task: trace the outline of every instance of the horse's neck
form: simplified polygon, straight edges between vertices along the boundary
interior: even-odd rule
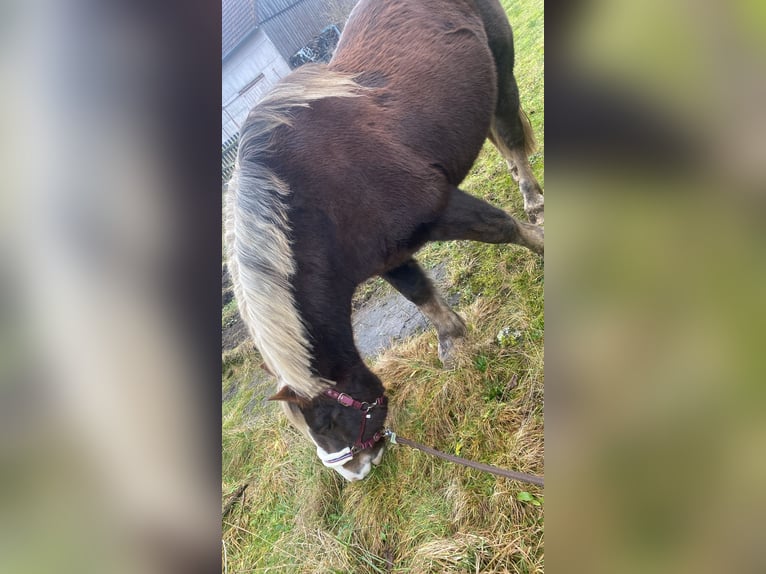
[[[371,402],[383,394],[383,386],[379,378],[368,368],[364,362],[360,359],[358,363],[348,365],[343,369],[343,373],[336,382],[335,388],[340,392],[344,392],[357,400]]]
[[[302,320],[308,332],[311,348],[313,369],[317,375],[334,383],[339,391],[359,395],[361,400],[374,400],[382,391],[380,380],[367,368],[354,342],[351,312],[354,289],[350,284],[337,281],[330,283],[322,280],[322,275],[313,274],[310,282],[306,280],[300,281],[296,297],[298,301]]]
[[[343,321],[323,329],[313,329],[313,354],[314,367],[319,376],[333,382],[338,390],[361,400],[373,400],[382,393],[382,386],[379,380],[365,364],[354,343],[350,315],[347,322]]]
[[[312,352],[312,367],[319,376],[334,381],[350,377],[350,372],[358,363],[362,362],[354,343],[350,309],[345,313],[345,305],[321,305],[311,306],[311,309],[322,309],[314,313],[308,312],[302,313],[302,320],[308,331]]]

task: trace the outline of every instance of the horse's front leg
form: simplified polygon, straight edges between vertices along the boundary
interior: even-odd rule
[[[424,271],[413,258],[403,264],[385,273],[381,276],[409,300],[416,304],[421,311],[431,322],[436,328],[439,342],[438,347],[439,357],[445,367],[451,366],[453,349],[465,335],[466,330],[465,323],[449,306],[436,289]]]
[[[514,243],[528,248],[532,251],[542,255],[544,251],[544,230],[540,226],[519,221],[501,210],[480,199],[470,195],[453,186],[447,207],[432,227],[429,234],[429,240],[473,240],[488,243]]]

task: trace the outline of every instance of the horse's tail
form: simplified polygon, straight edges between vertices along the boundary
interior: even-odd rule
[[[273,148],[275,131],[283,125],[290,125],[292,113],[296,107],[307,107],[310,102],[325,97],[356,96],[358,86],[347,76],[329,73],[325,68],[305,67],[280,84],[251,111],[241,130],[239,148],[234,173],[228,187],[225,204],[225,237],[227,262],[240,314],[267,366],[279,378],[279,387],[289,386],[298,394],[309,399],[315,397],[326,387],[325,383],[313,374],[311,367],[311,347],[307,332],[296,306],[292,285],[296,264],[292,251],[290,222],[288,216],[288,199],[291,194],[290,187],[267,166],[268,158],[276,152]]]
[[[524,110],[519,105],[519,112],[518,110],[519,117],[523,130],[524,139],[523,143],[524,147],[524,151],[527,157],[528,157],[537,150],[537,142],[528,116]]]

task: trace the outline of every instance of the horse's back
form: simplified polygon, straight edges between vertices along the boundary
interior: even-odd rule
[[[470,168],[486,137],[496,101],[496,79],[494,63],[481,18],[471,0],[360,0],[350,17],[330,66],[332,70],[359,74],[359,81],[373,90],[372,97],[377,105],[375,112],[401,142],[445,171],[452,184],[458,184]]]
[[[372,115],[373,104],[363,97],[355,98],[329,98],[313,102],[311,107],[295,111],[294,121],[301,129],[285,130],[278,137],[279,155],[274,159],[273,170],[290,186],[291,223],[297,231],[295,241],[306,242],[297,251],[322,252],[318,259],[344,261],[343,266],[355,269],[354,282],[381,272],[397,263],[402,254],[416,251],[423,243],[414,231],[424,222],[435,219],[446,204],[446,184],[443,172],[409,149],[393,135],[387,125]]]
[[[292,111],[292,128],[278,131],[271,140],[278,152],[270,166],[293,192],[289,200],[297,256],[305,259],[303,269],[313,261],[335,262],[346,270],[335,275],[346,275],[353,269],[352,283],[400,264],[426,241],[428,223],[435,221],[446,206],[451,185],[456,185],[465,177],[485,141],[495,106],[496,86],[494,64],[480,16],[474,10],[471,0],[361,0],[354,10],[327,73],[330,82],[334,73],[353,74],[365,89],[356,97],[327,97]]]

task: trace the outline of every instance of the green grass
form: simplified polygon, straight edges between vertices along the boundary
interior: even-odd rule
[[[223,307],[222,312],[222,328],[230,326],[234,321],[238,312],[236,300],[232,299]]]
[[[227,354],[223,372],[223,461],[222,494],[224,499],[245,481],[248,487],[223,521],[228,571],[232,572],[424,572],[543,572],[543,521],[542,490],[447,463],[402,446],[393,447],[365,481],[349,484],[320,464],[311,445],[288,425],[277,406],[265,401],[274,385],[261,375],[257,354],[247,344]],[[544,345],[543,264],[540,258],[517,246],[496,246],[467,242],[432,243],[417,256],[426,267],[445,261],[451,289],[461,295],[457,310],[468,322],[469,334],[454,371],[443,371],[436,355],[436,335],[432,329],[387,351],[371,366],[384,382],[391,402],[389,425],[414,440],[476,460],[528,472],[543,473],[543,349]],[[531,164],[543,184],[543,2],[511,2],[502,0],[514,27],[517,50],[516,71],[524,107],[528,112],[540,145]],[[521,196],[499,154],[488,144],[462,187],[523,219]],[[389,290],[379,279],[359,287],[358,304]],[[221,324],[230,320],[234,307],[225,307]]]

